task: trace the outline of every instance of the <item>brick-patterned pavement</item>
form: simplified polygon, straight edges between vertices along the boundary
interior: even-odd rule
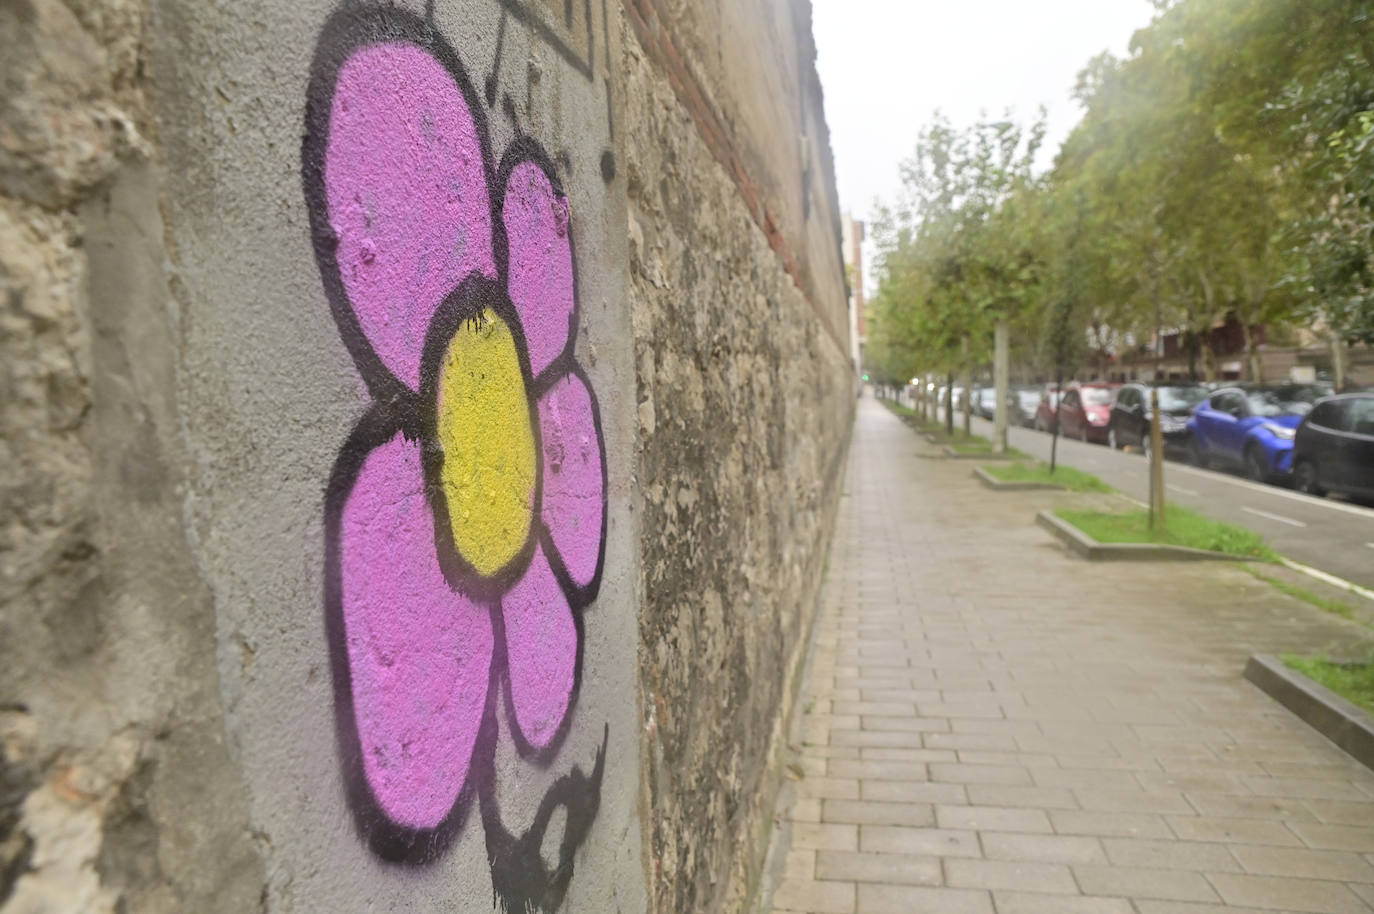
[[[1350,650],[1365,630],[1281,594],[1228,565],[1090,564],[1069,556],[1031,523],[1035,510],[1072,496],[1043,493],[992,493],[974,482],[968,462],[928,459],[933,450],[873,399],[861,401],[806,691],[796,779],[779,804],[772,911],[824,914],[1209,914],[1280,911],[1341,913],[1374,911],[1374,776],[1241,678],[1244,661],[1251,652]]]

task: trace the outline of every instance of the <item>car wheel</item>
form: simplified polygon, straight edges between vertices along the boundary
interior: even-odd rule
[[[1311,460],[1302,460],[1294,469],[1294,484],[1296,489],[1301,492],[1318,497],[1323,497],[1327,492],[1319,485],[1316,466]]]
[[[1260,447],[1252,445],[1245,452],[1245,465],[1247,473],[1250,479],[1256,482],[1268,482],[1270,472]]]

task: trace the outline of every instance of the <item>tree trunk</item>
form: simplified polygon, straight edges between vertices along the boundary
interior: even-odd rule
[[[1009,387],[1009,327],[1006,320],[1000,320],[995,325],[994,340],[995,431],[993,449],[994,453],[1003,454],[1007,451],[1008,426],[1009,422],[1008,409]]]
[[[947,374],[945,413],[947,435],[952,438],[954,429],[953,420],[953,397],[954,375],[950,370]]]
[[[1345,341],[1339,336],[1334,336],[1331,343],[1333,383],[1337,392],[1343,392],[1346,385],[1346,376],[1347,370]]]

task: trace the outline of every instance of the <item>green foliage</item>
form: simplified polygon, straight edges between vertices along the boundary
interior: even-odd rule
[[[1104,374],[1109,354],[1149,351],[1159,333],[1180,330],[1196,374],[1213,375],[1217,359],[1205,347],[1209,329],[1230,315],[1248,331],[1255,325],[1302,327],[1348,342],[1374,342],[1374,0],[1157,0],[1155,21],[1135,35],[1126,59],[1102,55],[1086,64],[1076,88],[1084,118],[1064,143],[1048,176],[1035,174],[1031,165],[1044,133],[1043,119],[1023,129],[1008,118],[957,128],[939,115],[922,131],[914,156],[902,165],[903,196],[874,219],[879,287],[872,306],[869,357],[882,374],[903,382],[918,372],[945,373],[987,360],[993,320],[1004,317],[1013,324],[1014,362],[1036,364],[1042,377],[1084,368]]]
[[[1022,463],[982,466],[983,470],[1002,482],[1030,482],[1062,486],[1069,491],[1082,492],[1111,493],[1114,489],[1095,476],[1069,467],[1059,466],[1052,471],[1047,463],[1038,462],[1034,464]]]
[[[1354,610],[1350,605],[1342,601],[1326,598],[1307,589],[1264,574],[1246,565],[1246,570],[1255,578],[1272,586],[1281,592],[1310,604],[1322,610],[1344,618],[1352,620],[1356,619]]]
[[[1170,504],[1167,510],[1167,533],[1162,536],[1156,535],[1150,528],[1148,511],[1140,510],[1118,513],[1066,510],[1057,512],[1058,516],[1102,543],[1155,543],[1180,546],[1254,558],[1269,562],[1277,562],[1278,556],[1259,535],[1243,528],[1210,519],[1190,510]]]
[[[1374,662],[1352,663],[1341,663],[1322,658],[1304,658],[1285,654],[1282,659],[1286,665],[1315,681],[1367,711],[1374,713]]]

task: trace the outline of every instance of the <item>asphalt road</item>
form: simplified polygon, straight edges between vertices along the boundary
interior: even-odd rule
[[[1374,590],[1374,509],[1332,498],[1315,498],[1278,486],[1259,484],[1225,472],[1203,470],[1171,459],[1165,463],[1165,481],[1169,501],[1222,521],[1233,523],[1259,532],[1282,556]],[[1094,474],[1127,495],[1148,502],[1148,465],[1141,454],[1060,438],[1057,457],[1063,464]],[[1009,429],[1009,445],[1040,459],[1049,460],[1051,437],[1047,434],[1020,427]],[[992,437],[993,423],[974,417],[975,433]]]

